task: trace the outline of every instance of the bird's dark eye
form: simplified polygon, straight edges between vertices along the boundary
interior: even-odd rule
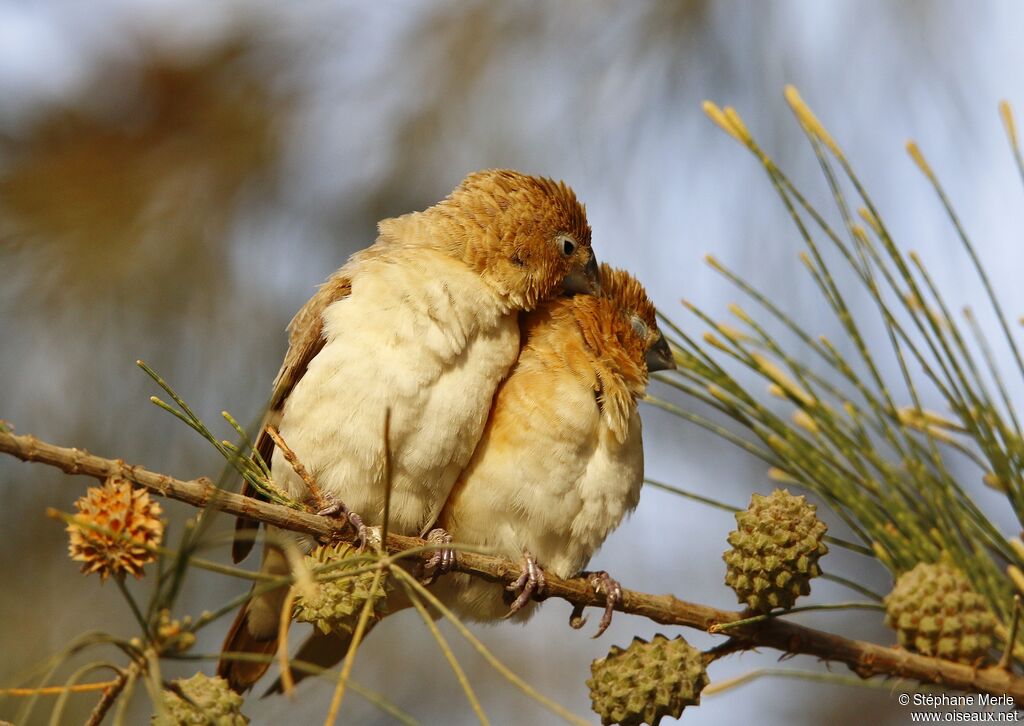
[[[635,333],[642,339],[646,339],[648,335],[648,326],[642,319],[636,316],[632,316],[631,323]]]
[[[566,235],[563,235],[558,237],[556,241],[561,253],[565,256],[569,256],[576,250],[576,242],[570,237]]]

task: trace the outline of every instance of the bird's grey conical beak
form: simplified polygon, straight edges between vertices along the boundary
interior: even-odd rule
[[[677,367],[671,350],[663,334],[659,333],[658,339],[648,350],[645,357],[647,368],[649,373],[653,373],[658,371],[673,370]]]
[[[574,269],[563,279],[563,291],[570,293],[576,293],[596,295],[600,293],[599,268],[595,257],[592,252],[589,262],[583,267]]]

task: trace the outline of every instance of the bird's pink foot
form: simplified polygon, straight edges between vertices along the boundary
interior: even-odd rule
[[[528,550],[523,551],[523,572],[516,581],[506,587],[507,591],[518,594],[515,600],[511,603],[509,613],[504,617],[509,617],[521,609],[532,598],[543,593],[546,584],[546,580],[542,568],[538,565],[535,557]]]
[[[427,535],[425,540],[439,547],[433,552],[425,564],[425,571],[427,572],[426,583],[431,583],[440,575],[451,571],[457,560],[457,554],[452,548],[448,547],[452,542],[452,536],[442,528],[434,528]]]
[[[362,550],[366,549],[367,545],[371,541],[370,528],[366,526],[362,519],[357,513],[349,511],[347,514],[348,521],[355,531],[357,535],[358,549]]]
[[[603,570],[594,572],[583,572],[579,575],[587,578],[596,593],[603,595],[605,600],[605,608],[596,633],[593,637],[598,638],[606,631],[612,620],[614,609],[622,600],[622,589],[620,583]],[[588,619],[582,615],[583,606],[576,606],[570,617],[570,626],[575,629],[582,628]]]
[[[369,539],[369,529],[358,514],[352,511],[340,500],[327,493],[322,493],[321,507],[316,513],[321,516],[331,516],[346,519],[350,526],[356,531],[359,550],[364,550]]]

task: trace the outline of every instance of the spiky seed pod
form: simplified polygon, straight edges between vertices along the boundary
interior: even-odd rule
[[[689,645],[680,635],[671,641],[659,633],[649,642],[636,637],[626,650],[613,645],[606,657],[593,661],[591,666],[592,678],[587,681],[594,712],[600,716],[602,724],[619,724],[624,726],[657,725],[663,717],[678,718],[686,706],[699,705],[700,693],[709,682],[701,652]]]
[[[923,654],[971,664],[985,662],[995,642],[996,620],[983,597],[974,590],[965,574],[950,563],[921,563],[899,576],[892,591],[884,600],[886,625],[896,630],[899,644],[905,648]]]
[[[173,691],[165,689],[163,700],[163,711],[153,715],[151,720],[152,726],[186,726],[202,724],[208,726],[245,726],[250,720],[240,712],[243,701],[242,697],[230,689],[226,681],[219,677],[210,677],[200,672],[190,678],[177,680],[173,683],[191,700],[192,704]]]
[[[150,548],[159,545],[165,526],[160,517],[162,510],[145,489],[136,487],[128,480],[118,477],[109,477],[102,487],[90,487],[85,495],[75,502],[81,522],[73,522],[66,527],[69,537],[69,553],[72,559],[83,562],[81,572],[88,574],[98,571],[103,581],[111,574],[129,573],[141,578],[144,565],[154,560],[156,555]],[[87,525],[102,527],[102,531]]]
[[[766,497],[755,493],[747,510],[736,513],[737,529],[728,534],[728,542],[733,548],[722,555],[726,565],[726,584],[736,592],[739,601],[757,612],[768,612],[777,608],[791,608],[799,596],[809,594],[811,579],[821,574],[817,561],[829,551],[823,539],[828,527],[816,517],[816,506],[807,502],[805,497],[791,495],[786,489],[777,489]]]
[[[304,558],[310,570],[331,563],[335,566],[322,575],[329,580],[318,582],[312,594],[301,592],[295,599],[294,612],[296,620],[312,623],[324,633],[352,633],[365,604],[369,597],[374,596],[373,617],[379,619],[385,612],[389,584],[384,575],[373,592],[374,571],[369,570],[346,577],[346,572],[367,566],[368,562],[362,559],[352,560],[360,552],[348,542],[319,546]]]

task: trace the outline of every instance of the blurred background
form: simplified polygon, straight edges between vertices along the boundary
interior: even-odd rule
[[[981,290],[932,192],[902,150],[914,136],[946,185],[1010,313],[1023,311],[1024,199],[995,106],[1004,97],[1024,111],[1024,6],[1013,2],[623,2],[571,0],[555,3],[460,1],[370,3],[167,0],[26,3],[0,2],[0,415],[23,432],[185,478],[220,472],[219,456],[186,427],[146,402],[155,387],[133,364],[145,358],[213,425],[224,408],[246,422],[257,418],[284,352],[286,322],[326,276],[374,238],[376,220],[431,205],[474,169],[502,166],[565,179],[586,203],[599,258],[636,272],[663,311],[696,330],[678,302],[685,297],[721,316],[737,294],[701,262],[711,251],[818,333],[836,329],[797,260],[801,242],[758,164],[700,112],[704,98],[735,106],[764,147],[815,201],[828,205],[827,187],[781,92],[794,83],[853,160],[901,246],[918,250],[953,303],[982,305]],[[114,586],[80,576],[67,556],[63,527],[43,515],[47,506],[68,510],[88,483],[0,456],[0,687],[87,629],[133,635],[131,616]],[[735,608],[721,559],[732,516],[649,488],[636,511],[592,561],[630,588]],[[670,630],[621,614],[600,640],[568,628],[569,604],[551,600],[526,627],[504,624],[475,630],[500,658],[534,685],[583,716],[589,713],[589,663],[612,645]],[[353,677],[428,724],[474,723],[472,713],[428,631],[408,612],[383,622],[359,656]],[[890,692],[767,679],[710,697],[683,717],[693,724],[906,722]],[[647,407],[644,412],[648,476],[739,505],[771,488],[764,467],[709,434]],[[500,678],[445,625],[489,715],[500,724],[552,724],[555,719]],[[245,709],[256,724],[320,722],[327,709],[331,687],[311,681],[295,701],[251,699]],[[887,644],[894,640],[875,612],[806,614],[802,622]],[[214,609],[247,585],[195,572],[175,615]],[[874,563],[832,553],[824,567],[887,591],[889,577]],[[726,658],[711,667],[712,682],[777,663],[777,652]],[[346,723],[385,724],[390,718],[352,694],[341,715]],[[206,629],[194,651],[215,653],[228,623]],[[819,583],[812,602],[860,599],[830,583]],[[65,722],[80,723],[96,698],[72,698]],[[140,688],[129,723],[146,722],[149,706]],[[0,700],[0,718],[12,719],[18,703]],[[716,640],[686,630],[689,641],[704,648]],[[811,659],[795,658],[784,666],[820,669]],[[196,667],[167,666],[166,676],[189,675]],[[188,511],[168,502],[177,529]],[[993,508],[993,516],[1010,530],[1012,518]],[[999,500],[985,490],[982,505],[998,507]]]

